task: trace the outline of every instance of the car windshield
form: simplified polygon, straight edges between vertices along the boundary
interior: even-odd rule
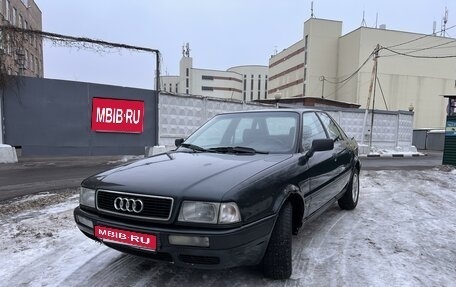
[[[217,115],[209,121],[189,137],[182,146],[194,149],[198,147],[200,151],[207,150],[217,152],[239,152],[276,153],[289,153],[293,151],[296,143],[296,136],[299,114],[294,112],[245,112],[239,113]]]

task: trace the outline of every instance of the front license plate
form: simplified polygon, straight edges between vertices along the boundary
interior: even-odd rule
[[[103,241],[110,242],[118,243],[150,250],[155,252],[157,248],[157,239],[155,235],[135,232],[101,226],[95,226],[95,236]]]

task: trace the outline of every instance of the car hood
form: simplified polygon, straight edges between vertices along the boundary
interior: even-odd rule
[[[256,174],[277,164],[291,157],[291,155],[267,154],[243,155],[208,153],[199,153],[177,152],[169,155],[164,154],[144,159],[95,175],[84,180],[82,185],[89,188],[109,190],[174,197],[174,198],[211,201],[220,201],[225,193]]]

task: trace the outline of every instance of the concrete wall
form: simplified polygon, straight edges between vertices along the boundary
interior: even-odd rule
[[[412,145],[413,131],[412,127],[414,114],[407,111],[398,111],[392,112],[388,111],[376,110],[374,113],[374,118],[372,134],[372,146],[378,149],[385,149],[392,150],[398,147],[404,151],[409,151]],[[363,135],[363,124],[365,113],[365,109],[339,109],[328,107],[323,107],[320,109],[327,111],[342,127],[349,137],[354,137],[359,144],[363,143],[367,145],[369,144],[371,132],[371,125],[372,113],[369,111]]]
[[[160,99],[160,145],[173,146],[175,138],[186,138],[194,131],[209,119],[218,113],[234,111],[271,108],[271,105],[262,105],[251,103],[244,103],[239,101],[193,96],[184,96],[165,94],[161,94]],[[412,133],[413,113],[404,111],[393,112],[381,111],[375,111],[374,119],[373,142],[373,146],[377,148],[392,149],[399,147],[403,150],[408,151],[412,144]],[[364,110],[354,109],[344,109],[329,107],[320,107],[320,109],[328,112],[342,127],[349,137],[354,137],[360,143],[363,141],[362,128],[364,117]],[[365,131],[364,140],[366,144],[369,142],[370,132],[371,114],[369,113]]]
[[[198,96],[182,95],[160,94],[160,145],[173,146],[175,138],[186,138],[194,131],[209,119],[215,115],[223,112],[249,110],[270,108],[274,106],[254,103],[246,103],[236,100],[204,97]]]
[[[56,80],[21,77],[16,85],[12,85],[4,92],[5,143],[13,146],[22,147],[22,155],[104,155],[127,154],[144,154],[144,146],[151,146],[155,144],[155,130],[157,125],[155,119],[157,108],[154,103],[155,91],[96,84]],[[119,99],[142,100],[145,106],[144,119],[144,132],[139,134],[115,133],[106,133],[96,132],[91,130],[92,97],[98,97]]]

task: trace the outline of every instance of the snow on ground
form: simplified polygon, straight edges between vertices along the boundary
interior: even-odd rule
[[[341,211],[336,204],[317,219],[303,227],[299,235],[293,238],[293,273],[291,279],[283,281],[274,281],[263,278],[259,269],[254,267],[240,268],[218,271],[193,270],[123,254],[89,240],[76,228],[71,211],[77,204],[76,190],[57,194],[50,193],[27,197],[21,200],[0,203],[0,230],[2,237],[0,244],[0,286],[259,286],[456,286],[456,187],[456,172],[452,168],[423,171],[363,171],[361,177],[361,190],[359,206],[353,211]]]

